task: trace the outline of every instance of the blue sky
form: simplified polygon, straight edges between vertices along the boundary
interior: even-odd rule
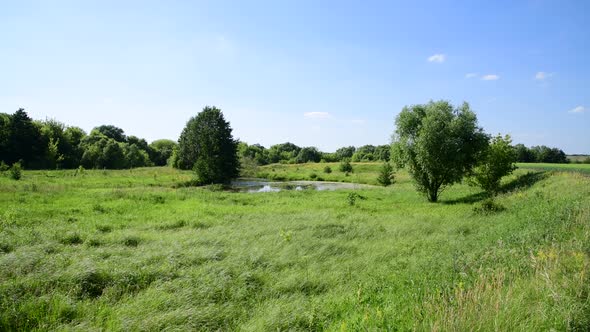
[[[516,144],[560,146],[566,153],[590,153],[590,28],[587,23],[590,1],[401,1],[160,1],[0,1],[0,112],[11,113],[23,106],[36,119],[53,118],[89,131],[95,125],[112,124],[149,141],[160,138],[177,139],[187,120],[208,104],[220,107],[234,129],[234,135],[244,141],[267,146],[288,141],[303,146],[315,146],[328,152],[344,145],[387,144],[394,129],[394,119],[403,106],[445,98],[456,104],[468,101],[487,133],[511,134]]]

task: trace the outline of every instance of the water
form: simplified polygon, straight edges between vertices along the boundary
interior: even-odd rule
[[[370,187],[371,186],[359,184],[336,182],[310,181],[297,181],[273,182],[262,179],[239,179],[231,183],[231,188],[241,191],[253,193],[272,192],[277,192],[287,190],[293,190],[297,191],[306,190],[315,190],[322,191],[326,190],[353,189],[358,189]]]

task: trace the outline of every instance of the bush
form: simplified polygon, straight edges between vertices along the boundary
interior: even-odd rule
[[[480,155],[476,166],[469,180],[472,185],[476,185],[480,187],[490,195],[494,195],[499,191],[501,178],[512,173],[515,168],[516,154],[514,149],[511,145],[511,140],[509,136],[503,137],[499,135],[492,139],[490,144]]]
[[[10,167],[3,161],[1,161],[0,164],[0,172],[4,172],[8,170]]]
[[[22,167],[19,161],[18,163],[14,163],[10,169],[10,177],[15,180],[20,180],[22,176]]]
[[[388,163],[384,163],[381,168],[380,171],[379,175],[377,179],[378,183],[382,185],[383,186],[388,186],[394,183],[394,171],[392,166]]]
[[[500,204],[495,202],[492,198],[488,198],[481,203],[481,205],[473,207],[473,211],[477,214],[481,214],[485,215],[503,211],[506,208]]]
[[[325,166],[323,171],[325,172],[323,173],[329,174],[333,171],[332,170],[330,166]]]
[[[340,171],[346,173],[346,174],[351,173],[353,172],[353,168],[351,164],[349,159],[345,159],[341,161],[339,168]]]

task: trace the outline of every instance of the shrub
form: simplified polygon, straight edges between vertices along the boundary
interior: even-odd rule
[[[356,203],[357,199],[365,199],[365,197],[360,195],[359,194],[355,192],[352,192],[347,195],[347,202],[349,206],[354,206]]]
[[[309,176],[311,180],[312,178],[312,180],[317,178],[317,174],[316,173],[311,173]]]
[[[473,211],[478,214],[483,214],[485,215],[505,210],[505,208],[500,204],[495,202],[493,198],[489,198],[485,200],[479,205],[474,207]]]
[[[3,161],[1,161],[0,164],[0,172],[4,172],[8,170],[10,167]]]
[[[394,171],[392,166],[388,163],[384,163],[381,168],[380,171],[379,175],[377,179],[378,183],[382,185],[383,186],[388,186],[394,183]]]
[[[10,177],[15,180],[20,180],[22,176],[22,167],[19,161],[18,163],[14,163],[10,169]]]
[[[343,159],[340,164],[339,169],[342,172],[347,173],[345,174],[351,173],[353,172],[353,168],[351,164],[349,159]]]
[[[324,173],[328,174],[332,173],[332,170],[330,166],[325,166],[323,172],[324,170]]]
[[[501,178],[512,173],[515,168],[516,154],[514,149],[511,145],[511,140],[509,136],[503,137],[499,135],[492,139],[490,144],[481,154],[478,158],[478,162],[470,178],[470,184],[479,186],[490,195],[494,195],[499,191]]]

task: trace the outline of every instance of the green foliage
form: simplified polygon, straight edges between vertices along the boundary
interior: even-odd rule
[[[295,163],[295,159],[299,153],[299,151],[302,149],[295,144],[288,142],[281,144],[277,144],[270,147],[268,151],[268,157],[269,163],[279,163],[277,162],[286,163]]]
[[[9,170],[10,166],[7,165],[4,161],[0,161],[0,172],[4,172],[8,170]]]
[[[127,137],[124,133],[123,129],[117,127],[112,125],[102,125],[93,129],[92,131],[95,132],[99,133],[103,135],[108,138],[115,140],[117,142],[123,143],[127,141]]]
[[[187,124],[182,133],[179,141],[177,166],[182,169],[193,169],[196,173],[198,181],[202,184],[223,183],[228,183],[231,179],[236,178],[239,174],[239,162],[237,152],[237,141],[232,138],[232,130],[229,124],[224,118],[222,112],[218,108],[206,106],[197,116],[190,119]]]
[[[448,186],[461,181],[464,175],[468,174],[476,163],[476,157],[487,145],[488,137],[477,125],[477,117],[470,109],[467,103],[456,109],[449,103],[445,101],[430,102],[428,104],[405,107],[396,119],[396,128],[394,139],[393,158],[397,158],[396,164],[404,164],[414,179],[418,190],[426,195],[429,201],[436,202],[441,191]]]
[[[323,172],[324,170],[324,173],[328,174],[332,173],[332,168],[329,166],[325,166]]]
[[[389,163],[385,162],[380,169],[379,175],[377,179],[377,181],[380,185],[384,186],[388,186],[394,183],[394,171],[393,166]]]
[[[339,170],[344,173],[348,174],[353,172],[353,167],[351,164],[349,159],[345,159],[341,161],[339,165]]]
[[[516,168],[515,164],[516,158],[516,154],[514,149],[511,145],[511,138],[507,135],[503,137],[499,135],[492,138],[489,145],[481,154],[478,158],[478,162],[470,177],[471,183],[480,187],[490,195],[495,195],[500,188],[500,182],[503,177],[512,173]]]
[[[10,178],[14,180],[20,180],[22,176],[22,167],[20,162],[15,162],[11,167],[9,171]]]
[[[344,147],[337,149],[335,153],[337,157],[337,160],[335,161],[341,161],[345,159],[351,159],[354,154],[356,150],[357,149],[353,146],[347,146],[349,147]]]
[[[149,151],[151,160],[155,166],[164,166],[168,164],[168,161],[171,157],[174,151],[177,146],[177,143],[171,140],[165,139],[162,139],[151,142],[149,146]]]
[[[521,162],[530,163],[528,162],[537,163],[568,163],[569,161],[566,154],[561,150],[557,148],[552,148],[545,146],[535,146],[528,148],[522,144],[518,144],[514,147],[516,155],[516,161]]]
[[[348,194],[346,198],[347,204],[350,206],[354,206],[356,203],[357,198],[361,197],[356,192],[352,192]]]
[[[505,210],[505,207],[498,203],[492,198],[488,198],[480,203],[473,207],[473,211],[477,214],[481,214],[486,215],[498,212]]]
[[[544,176],[529,177],[519,169],[504,182],[509,190],[494,199],[495,204],[506,208],[500,212],[475,212],[473,207],[488,206],[477,190],[459,182],[445,191],[445,204],[431,205],[413,189],[413,181],[405,170],[397,170],[395,192],[381,187],[358,187],[351,190],[256,193],[213,191],[203,188],[172,188],[172,184],[194,177],[190,171],[161,167],[132,170],[85,170],[85,177],[73,177],[71,171],[28,171],[19,184],[0,176],[0,331],[137,330],[223,330],[274,331],[278,330],[415,331],[438,329],[442,331],[584,330],[590,321],[588,310],[590,259],[587,254],[590,241],[589,178],[576,173],[546,172]],[[326,164],[310,164],[261,166],[263,171],[288,177],[307,178],[312,171],[335,180],[348,180],[374,184],[382,163],[355,164],[355,175],[345,178],[344,173],[321,174]],[[65,234],[78,234],[83,244],[61,244]],[[354,206],[349,206],[347,196],[353,191],[366,199],[355,196]],[[567,170],[588,165],[554,165]],[[102,206],[103,214],[93,210],[97,201]],[[153,204],[158,196],[164,197],[163,203]],[[29,190],[34,182],[39,192]],[[328,165],[337,170],[338,163]]]
[[[317,148],[313,147],[305,147],[298,151],[299,152],[295,158],[295,162],[297,163],[318,162],[319,162],[322,156],[321,152],[318,151]]]

